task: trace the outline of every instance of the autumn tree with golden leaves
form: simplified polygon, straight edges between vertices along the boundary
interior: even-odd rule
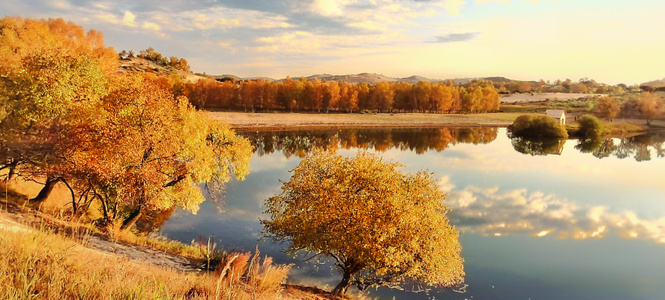
[[[602,118],[612,119],[618,115],[620,111],[620,107],[618,103],[613,98],[608,96],[604,96],[599,99],[595,104],[593,110],[595,114]]]
[[[58,135],[61,127],[77,123],[84,114],[102,97],[106,94],[109,85],[108,76],[117,71],[117,57],[113,49],[104,47],[102,33],[92,30],[87,33],[78,25],[58,19],[45,21],[19,18],[2,18],[0,22],[0,150],[0,162],[3,168],[9,168],[8,180],[16,173],[30,180],[45,180],[45,187],[34,200],[38,202],[44,199],[56,183],[64,178],[64,174],[52,167],[58,165],[58,151],[62,149]]]
[[[203,199],[198,184],[211,181],[227,182],[233,174],[241,180],[248,172],[248,162],[252,152],[248,141],[235,135],[228,124],[217,123],[195,109],[185,97],[176,97],[168,88],[169,83],[147,77],[117,74],[117,56],[111,48],[104,48],[101,34],[92,30],[86,35],[80,26],[60,20],[45,21],[4,17],[0,22],[0,166],[10,169],[8,179],[14,172],[33,180],[44,179],[46,184],[34,201],[38,205],[58,181],[63,181],[71,189],[73,209],[77,208],[77,199],[90,199],[98,201],[106,221],[122,220],[122,230],[131,227],[139,216],[145,212],[179,207],[195,212]]]
[[[639,110],[641,114],[642,118],[646,119],[646,124],[650,125],[653,119],[661,117],[665,111],[665,101],[655,93],[643,92],[640,97],[637,103]]]
[[[121,229],[128,229],[146,211],[169,209],[176,206],[195,212],[204,199],[197,184],[214,180],[226,183],[232,174],[241,180],[248,172],[248,164],[252,151],[248,141],[235,135],[228,125],[214,122],[203,113],[194,109],[184,97],[176,98],[167,90],[161,88],[156,84],[140,77],[124,78],[118,88],[102,99],[102,105],[96,112],[99,119],[81,124],[68,132],[69,140],[77,144],[69,148],[65,156],[73,174],[83,183],[88,184],[92,193],[100,200],[103,215],[107,220],[122,219]]]
[[[463,261],[457,232],[446,217],[448,210],[442,203],[445,197],[439,190],[430,173],[403,174],[397,170],[398,164],[385,162],[372,154],[362,153],[353,158],[346,158],[327,152],[319,151],[305,159],[294,169],[291,179],[283,185],[281,194],[267,200],[269,220],[263,220],[266,236],[278,241],[291,241],[289,251],[293,253],[303,250],[332,257],[342,274],[342,279],[332,292],[336,295],[343,295],[351,284],[362,290],[372,286],[396,286],[407,281],[415,280],[434,287],[459,285],[464,279]]]
[[[339,81],[323,81],[316,78],[312,80],[303,77],[297,79],[287,78],[282,81],[273,81],[262,79],[218,82],[213,79],[200,80],[195,83],[183,83],[189,100],[198,108],[228,109],[250,111],[264,111],[277,110],[323,112],[349,112],[362,111],[385,112],[428,112],[432,113],[485,112],[493,112],[499,109],[500,97],[493,84],[488,81],[473,81],[468,87],[456,86],[451,82],[442,82],[434,83],[423,81],[416,84],[383,82],[372,84],[363,83],[355,84]],[[173,84],[173,95],[179,95],[180,85]]]

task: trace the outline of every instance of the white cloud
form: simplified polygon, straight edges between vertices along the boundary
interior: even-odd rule
[[[151,19],[161,18],[160,23],[169,25],[167,29],[177,31],[197,29],[207,31],[215,31],[222,30],[222,32],[237,28],[269,29],[276,28],[286,28],[293,27],[285,16],[265,13],[256,11],[219,7],[202,10],[185,12],[180,14],[175,18],[168,14],[152,14]]]
[[[123,19],[123,21],[122,21],[124,25],[132,27],[136,27],[135,19],[135,15],[131,12],[129,11],[125,11]]]
[[[448,13],[448,14],[453,15],[455,16],[460,15],[460,11],[461,7],[465,5],[466,1],[464,0],[447,0],[443,3],[438,5],[444,8]]]
[[[312,5],[312,10],[316,13],[326,16],[339,16],[343,14],[343,7],[351,3],[353,1],[345,0],[316,0]]]
[[[481,5],[484,4],[492,2],[498,2],[506,4],[510,4],[510,0],[475,0],[475,2]],[[538,3],[541,1],[539,0],[523,0],[525,1],[534,3]]]
[[[259,45],[250,49],[263,53],[310,53],[315,52],[319,55],[343,55],[350,56],[366,50],[358,47],[364,43],[366,37],[360,36],[342,36],[320,35],[305,31],[294,31],[287,32],[277,36],[266,36],[260,37],[255,40]],[[348,48],[339,48],[339,45],[344,45]],[[376,40],[381,39],[378,36]]]
[[[99,13],[95,15],[96,19],[102,20],[108,23],[113,24],[120,24],[121,22],[121,20],[120,19],[116,17],[116,15],[109,13]]]
[[[446,175],[447,176],[442,176],[437,182],[437,184],[439,188],[442,192],[447,194],[455,188],[455,186],[450,180],[450,176]]]
[[[66,9],[71,7],[72,6],[68,3],[64,1],[58,1],[54,3],[55,6],[61,9]]]
[[[475,2],[482,5],[483,4],[484,4],[492,2],[499,2],[507,4],[511,3],[510,2],[510,0],[475,0]]]
[[[152,22],[144,22],[142,27],[146,29],[148,29],[156,31],[160,31],[161,27],[157,24]]]
[[[283,28],[289,28],[294,26],[288,23],[286,18],[282,16],[273,16],[271,17],[264,17],[254,21],[252,24],[252,28],[257,29]]]
[[[354,23],[349,24],[349,26],[354,27],[370,30],[376,31],[380,31],[387,30],[387,28],[381,23],[376,22],[368,20],[365,20],[365,21]]]

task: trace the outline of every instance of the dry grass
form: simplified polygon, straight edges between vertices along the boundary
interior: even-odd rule
[[[0,299],[108,299],[112,298],[131,299],[269,299],[282,298],[283,286],[291,266],[273,265],[271,257],[260,259],[258,251],[253,255],[245,253],[230,266],[231,276],[220,276],[220,272],[186,273],[131,261],[121,257],[82,246],[90,237],[89,233],[97,233],[92,225],[71,220],[65,221],[47,214],[24,213],[29,211],[25,205],[30,196],[15,191],[16,184],[7,185],[0,181],[4,196],[0,202],[5,210],[17,213],[16,217],[41,228],[39,229],[13,228],[10,221],[4,222],[0,228]],[[210,263],[211,258],[219,262],[230,257],[225,253],[208,244],[198,244],[186,245],[175,241],[137,236],[131,232],[115,233],[114,240],[168,252],[195,259],[200,263]],[[49,198],[44,205],[51,207],[58,207],[57,199]],[[17,186],[30,193],[30,184],[22,183]],[[51,213],[60,211],[51,209]]]
[[[475,116],[479,118],[484,118],[488,120],[492,120],[496,122],[497,123],[503,124],[507,124],[509,125],[513,123],[517,117],[518,117],[524,113],[512,112],[500,112],[498,113],[484,113],[476,114]]]
[[[223,276],[218,273],[183,273],[148,265],[139,264],[107,254],[88,249],[63,236],[44,230],[34,230],[27,232],[15,232],[2,230],[0,238],[0,299],[191,299],[273,299],[281,297],[282,285],[290,268],[289,266],[275,266],[268,257],[260,262],[258,251],[253,257],[244,256],[245,266],[238,265],[233,277]]]
[[[501,98],[501,101],[507,103],[523,103],[549,101],[568,101],[583,98],[588,98],[604,96],[604,94],[594,94],[572,93],[539,93],[531,94],[529,93],[521,94],[512,94]]]
[[[80,232],[87,232],[100,235],[107,234],[99,230],[96,226],[92,225],[92,221],[100,217],[98,210],[93,206],[84,215],[73,218],[71,214],[71,196],[64,184],[58,183],[49,197],[42,204],[39,208],[40,213],[34,219],[34,223],[40,223],[56,231],[65,233]],[[196,244],[189,245],[176,241],[165,239],[160,239],[137,235],[130,231],[120,232],[120,223],[112,225],[113,236],[110,236],[113,240],[133,245],[141,246],[196,260],[203,260],[215,254],[205,250],[202,245]],[[0,204],[3,208],[11,206],[17,210],[25,211],[30,208],[27,200],[37,195],[42,186],[37,183],[16,178],[7,183],[0,180],[0,190],[3,194],[0,198]]]
[[[228,255],[218,267],[215,273],[218,278],[217,287],[218,293],[233,290],[234,286],[245,284],[247,286],[252,288],[247,291],[254,297],[261,295],[272,295],[281,293],[282,285],[288,274],[291,266],[277,266],[272,264],[272,258],[265,256],[261,262],[260,253],[257,248],[253,256],[250,252],[244,253],[232,253]]]
[[[245,128],[249,129],[260,128],[310,128],[350,127],[354,128],[373,127],[412,127],[455,126],[508,126],[511,122],[502,121],[501,113],[489,114],[436,114],[414,113],[388,113],[366,114],[351,113],[347,114],[339,113],[322,114],[306,113],[253,113],[231,112],[208,112],[211,118],[226,121],[236,128]]]

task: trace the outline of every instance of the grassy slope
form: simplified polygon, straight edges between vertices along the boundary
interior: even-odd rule
[[[85,224],[75,224],[31,211],[24,203],[29,197],[0,182],[0,188],[3,192],[0,201],[0,299],[106,299],[110,298],[133,299],[333,299],[327,292],[318,289],[284,284],[291,266],[273,265],[270,257],[261,259],[258,252],[254,256],[250,253],[230,253],[221,257],[215,272],[188,273],[132,261],[125,258],[82,246],[90,239],[91,227]],[[125,234],[114,237],[129,242],[202,260],[208,254],[199,247],[166,240],[156,240]],[[62,203],[68,195],[57,192],[59,187],[54,195],[47,200],[44,209],[57,214]],[[38,184],[14,181],[13,188],[19,187],[30,194],[37,194]],[[31,223],[33,227],[15,223],[13,219]]]
[[[271,266],[270,262],[261,264],[250,272],[246,279],[241,279],[242,272],[233,272],[225,271],[220,277],[220,272],[207,274],[182,273],[154,266],[137,263],[86,248],[68,238],[45,230],[15,231],[3,230],[0,241],[0,299],[28,299],[34,297],[41,299],[171,299],[253,299],[257,298],[272,299],[281,297],[282,283],[289,268]]]

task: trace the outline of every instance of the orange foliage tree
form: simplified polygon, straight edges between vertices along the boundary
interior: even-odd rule
[[[102,33],[95,31],[90,31],[86,34],[81,26],[58,19],[45,21],[16,18],[2,18],[0,22],[0,136],[2,164],[10,169],[8,179],[18,173],[27,179],[46,178],[45,189],[34,199],[38,202],[43,200],[55,183],[64,177],[49,165],[56,165],[58,149],[57,136],[59,127],[74,123],[98,100],[107,93],[108,82],[107,77],[117,70],[117,57],[113,48],[104,48]]]
[[[294,169],[291,179],[283,185],[281,194],[267,200],[269,219],[263,221],[266,235],[276,240],[287,240],[291,242],[289,250],[295,252],[302,250],[323,254],[333,258],[342,275],[342,281],[333,289],[333,294],[340,295],[345,293],[350,285],[356,285],[362,290],[372,286],[384,285],[395,286],[406,280],[416,280],[431,286],[451,286],[461,283],[464,277],[463,262],[457,230],[447,222],[446,214],[448,210],[441,202],[445,197],[440,191],[428,172],[405,175],[396,170],[397,164],[384,162],[378,157],[363,152],[354,158],[346,158],[327,152],[319,151],[305,159]]]
[[[219,124],[212,121],[203,113],[195,110],[184,97],[175,98],[166,90],[151,82],[139,77],[123,79],[119,87],[103,98],[101,105],[96,112],[98,118],[72,128],[68,134],[77,145],[70,147],[65,155],[77,179],[90,185],[92,192],[101,200],[103,213],[107,220],[116,217],[124,219],[121,229],[129,228],[144,211],[165,210],[177,206],[195,212],[203,199],[197,184],[214,180],[225,182],[229,180],[231,172],[241,180],[248,172],[248,162],[251,155],[251,147],[247,140],[236,136],[227,124]]]
[[[305,78],[293,79],[288,77],[284,80],[276,82],[263,79],[253,80],[215,82],[211,79],[205,80],[206,84],[200,82],[188,84],[190,99],[197,107],[220,109],[241,109],[245,111],[265,111],[274,110],[331,112],[352,112],[360,110],[383,112],[428,112],[432,113],[475,112],[490,112],[499,110],[499,94],[492,83],[483,81],[473,82],[468,87],[456,86],[450,82],[441,82],[433,83],[424,81],[414,84],[403,82],[396,83],[382,82],[375,84],[360,83],[354,84],[344,82],[313,80]],[[225,99],[222,101],[203,101],[197,95],[207,95],[207,99]]]
[[[599,99],[595,104],[593,110],[599,117],[604,118],[611,119],[617,116],[620,111],[620,107],[618,103],[612,98],[608,96],[604,96]]]
[[[663,116],[663,112],[665,112],[665,101],[660,97],[656,94],[648,92],[642,92],[637,104],[642,117],[646,120],[647,125],[650,125],[652,120]]]
[[[143,212],[156,209],[163,210],[178,206],[195,212],[203,198],[197,184],[210,181],[224,182],[229,180],[232,174],[241,180],[247,174],[251,148],[247,140],[236,136],[227,124],[216,123],[192,107],[186,97],[175,97],[168,87],[171,81],[116,74],[118,57],[111,48],[104,48],[101,33],[92,30],[86,35],[80,26],[60,20],[43,21],[14,18],[0,19],[0,153],[4,168],[11,168],[9,174],[16,172],[30,179],[47,178],[44,188],[34,200],[37,204],[44,199],[57,181],[64,181],[72,192],[72,205],[76,209],[75,191],[81,198],[99,199],[106,220],[123,219],[122,229],[129,228]]]

